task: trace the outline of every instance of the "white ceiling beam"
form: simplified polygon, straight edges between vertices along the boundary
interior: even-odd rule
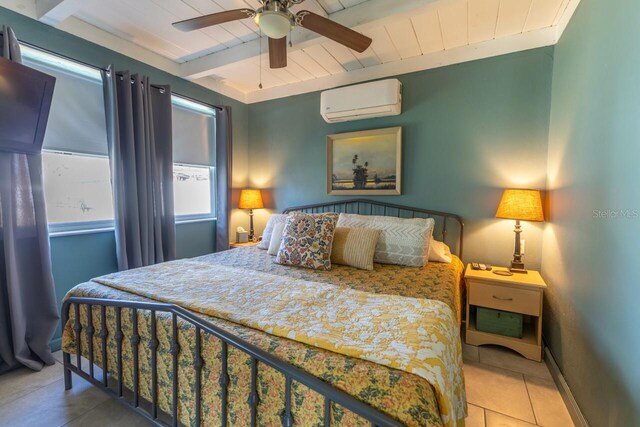
[[[312,92],[383,78],[436,68],[532,49],[553,45],[557,43],[557,30],[554,26],[543,29],[501,38],[424,55],[356,70],[288,85],[254,91],[247,94],[247,100],[249,104],[306,93]]]
[[[86,0],[35,0],[37,19],[49,25],[56,26],[80,10],[81,7],[87,3]]]
[[[132,58],[173,75],[179,76],[180,72],[179,64],[163,56],[149,50],[134,43],[123,39],[74,17],[71,17],[60,24],[59,29],[84,39]],[[212,90],[218,93],[241,102],[246,103],[246,94],[236,89],[210,78],[193,80],[194,83]]]
[[[330,14],[328,18],[340,24],[358,31],[363,31],[376,26],[380,26],[390,22],[408,17],[438,1],[439,0],[404,0],[400,2],[395,2],[387,0],[370,0],[347,9]],[[226,65],[259,56],[260,50],[260,40],[256,39],[247,43],[204,56],[194,60],[181,64],[181,75],[186,78],[194,79],[204,77],[215,73],[215,69]],[[289,51],[302,49],[326,40],[324,37],[307,30],[303,30],[301,38],[295,39],[293,47]]]

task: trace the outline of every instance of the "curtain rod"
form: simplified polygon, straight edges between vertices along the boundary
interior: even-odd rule
[[[44,51],[53,55],[61,57],[70,61],[76,62],[93,69],[100,71],[108,72],[109,70],[105,68],[96,66],[87,62],[70,57],[33,44],[19,40],[19,42],[32,48]],[[171,93],[189,100],[194,102],[203,104],[215,109],[219,111],[223,111],[223,107],[211,104],[206,103],[188,96],[183,95],[172,91]],[[164,91],[165,87],[152,84],[150,86],[159,90]],[[0,35],[3,35],[3,31],[0,29]],[[116,71],[116,75],[120,75],[122,74]],[[132,81],[133,84],[133,78]]]

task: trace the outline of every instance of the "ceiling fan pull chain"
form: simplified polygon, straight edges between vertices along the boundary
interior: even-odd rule
[[[260,28],[259,33],[260,33],[259,42],[259,89],[263,89],[262,80],[262,31]]]

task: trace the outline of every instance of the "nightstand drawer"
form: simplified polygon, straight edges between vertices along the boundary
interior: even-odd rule
[[[540,302],[540,293],[536,291],[515,288],[506,286],[496,285],[479,281],[473,281],[472,285],[469,292],[469,304],[535,316],[539,316],[541,311]]]

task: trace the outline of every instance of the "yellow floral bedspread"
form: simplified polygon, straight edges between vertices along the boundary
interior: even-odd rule
[[[374,271],[367,271],[340,265],[333,265],[331,270],[314,270],[280,265],[273,262],[273,257],[256,247],[246,247],[203,256],[193,260],[219,265],[224,265],[317,282],[327,283],[372,293],[396,295],[417,298],[432,299],[444,302],[453,309],[460,325],[462,311],[461,280],[464,270],[464,263],[454,255],[451,263],[430,262],[423,268],[418,268],[385,264],[374,264]]]
[[[224,266],[213,267],[209,264],[187,260],[181,260],[104,276],[93,280],[106,285],[160,301],[176,304],[195,312],[224,319],[273,334],[346,355],[366,360],[419,375],[435,387],[443,424],[450,425],[465,417],[466,405],[462,375],[462,362],[459,332],[454,314],[446,304],[439,301],[368,293],[331,285]]]
[[[463,425],[465,408],[460,349],[454,312],[458,312],[459,280],[443,280],[454,278],[461,272],[461,263],[457,259],[445,268],[435,268],[436,280],[424,282],[424,271],[409,268],[404,271],[423,280],[413,280],[413,289],[403,291],[397,283],[386,281],[389,293],[406,294],[425,292],[436,295],[442,302],[375,294],[388,266],[376,266],[378,279],[374,280],[372,293],[352,290],[366,285],[365,280],[353,280],[370,273],[346,267],[335,268],[333,280],[338,286],[328,284],[331,274],[316,276],[302,269],[278,269],[262,275],[255,270],[270,270],[265,252],[249,249],[237,249],[224,253],[107,276],[75,287],[68,295],[118,299],[171,301],[201,314],[204,319],[225,329],[320,378],[410,426]],[[193,328],[186,324],[180,324],[179,416],[182,423],[192,426],[195,419],[193,403]],[[216,371],[219,367],[219,342],[203,335],[203,425],[219,424],[219,389]],[[245,394],[250,371],[246,355],[230,348],[230,421],[234,425],[247,425],[248,411]],[[282,375],[268,368],[259,372],[261,396],[259,425],[279,425],[284,383]],[[159,342],[159,406],[165,412],[170,412],[170,320],[159,318],[157,328]],[[323,401],[318,395],[298,384],[293,391],[296,426],[321,424]],[[149,398],[149,352],[146,346],[150,336],[148,316],[139,315],[138,322],[141,344],[140,390],[143,398]],[[332,425],[349,426],[365,425],[364,420],[334,404],[332,408]],[[109,371],[115,366],[114,311],[107,308],[108,352]],[[75,352],[74,315],[73,309],[63,335],[63,346],[66,352]],[[257,287],[261,288],[261,301],[266,301],[265,292],[273,297],[266,310],[256,319],[257,301],[249,302],[242,295],[256,294]],[[123,351],[124,383],[130,389],[132,381],[130,346],[125,339]],[[350,329],[356,317],[372,320],[372,324],[356,330]],[[124,309],[122,324],[126,336],[131,330],[131,322]],[[100,324],[100,312],[96,306],[92,312],[93,326]],[[318,280],[302,282],[283,276],[301,277],[307,275]],[[310,294],[314,301],[331,301],[320,305],[299,304],[304,300],[309,301]],[[87,325],[87,309],[81,306],[81,324]],[[94,351],[97,366],[102,366],[100,351]],[[301,316],[314,320],[302,325],[297,319]],[[81,346],[84,356],[88,351],[86,337]],[[94,349],[100,349],[100,340],[94,336]],[[384,334],[373,333],[381,328],[387,329]],[[235,263],[239,268],[224,268]],[[398,333],[401,340],[390,339]],[[282,299],[283,293],[293,297]],[[380,316],[370,316],[380,310]]]

